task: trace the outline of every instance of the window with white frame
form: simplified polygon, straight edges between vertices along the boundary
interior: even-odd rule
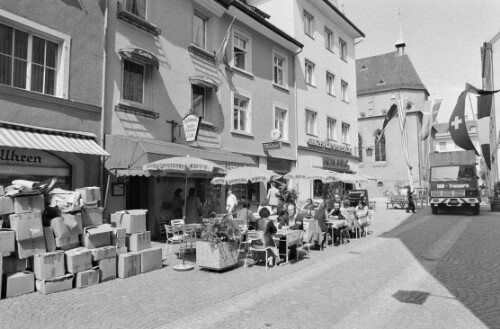
[[[128,60],[123,60],[123,99],[126,100],[142,104],[144,101],[144,95],[145,73],[145,66]]]
[[[329,72],[327,72],[326,75],[326,92],[330,95],[335,95],[334,83],[335,79],[335,75],[334,75]]]
[[[342,142],[346,144],[350,144],[350,142],[349,135],[350,125],[346,123],[342,123]]]
[[[287,117],[288,112],[286,109],[275,106],[274,123],[274,128],[280,130],[281,134],[281,139],[286,141],[287,139],[288,141],[288,115]]]
[[[195,11],[193,17],[193,44],[203,49],[206,49],[207,23],[208,18],[204,15],[197,11]]]
[[[330,140],[337,140],[337,122],[335,119],[331,118],[327,118],[327,138]]]
[[[56,95],[56,86],[59,63],[59,44],[24,31],[19,30],[6,25],[0,24],[0,83],[11,86],[45,94]]]
[[[281,86],[285,87],[286,86],[287,76],[287,63],[286,56],[283,55],[277,52],[273,52],[273,82],[278,85]]]
[[[249,37],[239,32],[235,31],[233,35],[233,66],[240,69],[247,71],[251,71],[251,41]]]
[[[247,97],[238,94],[234,94],[233,109],[233,131],[251,133],[250,108],[250,99]]]
[[[313,87],[315,83],[314,74],[315,64],[307,60],[305,62],[305,82],[310,85],[313,85]]]
[[[348,83],[342,80],[341,83],[341,96],[343,101],[348,102],[349,102],[348,91]]]
[[[125,0],[125,10],[143,19],[146,19],[146,0]]]
[[[325,27],[325,48],[333,52],[334,44],[334,35],[332,31],[329,28]]]
[[[306,110],[306,134],[311,135],[317,136],[317,113],[313,111],[309,110]]]
[[[305,34],[309,35],[310,37],[314,37],[314,18],[311,14],[304,10],[303,12],[304,22],[304,30]]]
[[[340,57],[343,60],[347,60],[348,53],[347,44],[345,41],[340,38],[339,39]]]
[[[206,117],[206,96],[207,98],[206,88],[198,85],[193,84],[191,90],[192,88],[192,111],[197,115],[201,117]]]

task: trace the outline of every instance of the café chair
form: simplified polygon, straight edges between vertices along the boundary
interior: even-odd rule
[[[339,232],[340,244],[344,244],[344,239],[346,239],[347,243],[350,243],[350,231],[349,226],[347,226],[342,228],[341,228]]]
[[[193,251],[193,242],[196,245],[197,240],[196,233],[194,226],[188,225],[183,225],[179,228],[181,228],[183,232],[183,240],[185,247],[186,250],[187,248],[187,244],[190,243],[190,248],[191,254]]]
[[[166,235],[165,226],[167,224],[169,224],[170,220],[169,221],[168,217],[162,216],[158,216],[157,219],[157,223],[158,225],[160,238],[164,235]]]
[[[310,247],[315,244],[308,242],[304,242],[305,237],[306,233],[305,231],[302,231],[301,238],[300,237],[301,245],[297,247],[296,260],[298,260],[299,247],[301,248],[299,249],[303,251],[307,249],[307,255],[310,259]]]
[[[165,245],[164,255],[166,255],[166,249],[169,243],[170,245],[170,252],[168,253],[172,253],[172,248],[173,244],[177,243],[178,244],[182,244],[183,242],[184,236],[179,234],[179,232],[176,228],[175,230],[174,227],[175,226],[164,224],[166,235],[167,241]]]
[[[246,252],[249,246],[249,241],[247,237],[248,227],[245,225],[239,225],[240,239],[238,250],[241,254],[241,252],[247,253]]]
[[[185,220],[183,219],[172,219],[171,221],[171,225],[174,226],[178,226],[185,225]]]
[[[245,263],[244,267],[247,267],[247,263],[248,255],[251,252],[265,252],[265,261],[266,271],[268,271],[268,251],[270,250],[271,246],[265,246],[264,236],[264,232],[262,231],[255,231],[251,230],[247,232],[247,239],[249,242],[249,246],[247,254],[245,259]],[[259,241],[262,243],[260,244],[256,244],[252,243],[255,241]],[[273,254],[272,252],[271,250],[271,254]]]

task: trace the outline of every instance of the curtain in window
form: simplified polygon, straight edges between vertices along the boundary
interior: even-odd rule
[[[146,4],[146,0],[126,0],[126,11],[130,12],[144,19],[145,19]]]
[[[201,17],[197,15],[194,15],[193,30],[193,43],[200,47],[204,48],[205,46],[205,20]]]
[[[196,85],[192,85],[192,108],[193,112],[197,114],[198,116],[203,117],[205,116],[205,88]]]
[[[144,72],[144,66],[125,60],[124,61],[124,65],[123,88],[123,98],[127,100],[133,101],[139,103],[143,103],[143,94]]]
[[[375,160],[376,162],[381,161],[386,161],[386,156],[385,139],[385,135],[383,135],[380,138],[381,132],[382,131],[378,130],[375,134]]]

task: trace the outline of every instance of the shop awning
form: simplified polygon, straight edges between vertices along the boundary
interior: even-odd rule
[[[194,70],[193,74],[189,75],[189,81],[193,84],[201,86],[212,89],[216,92],[221,83],[221,81],[218,75],[216,67],[214,62],[204,56],[201,56],[191,52],[191,58]]]
[[[126,46],[118,50],[121,57],[134,62],[148,66],[152,66],[158,69],[159,67],[159,60],[155,55],[148,51],[137,47],[131,46]]]
[[[117,135],[106,135],[106,148],[112,155],[106,162],[106,168],[111,171],[116,173],[117,176],[149,176],[147,172],[142,171],[143,165],[159,160],[170,157],[179,156],[187,156],[196,157],[212,161],[222,165],[231,167],[238,166],[257,166],[257,159],[253,157],[220,150],[206,149],[191,147],[187,145],[168,142],[145,138]]]
[[[208,76],[202,75],[194,75],[190,77],[189,76],[189,81],[193,84],[213,89],[216,91],[220,83],[215,80],[215,79]]]
[[[13,147],[51,151],[65,152],[106,156],[111,155],[104,150],[94,141],[95,135],[82,132],[73,132],[37,127],[17,124],[4,122],[0,122],[0,146]]]

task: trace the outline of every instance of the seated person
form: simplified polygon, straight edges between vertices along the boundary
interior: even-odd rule
[[[368,204],[367,206],[365,197],[361,197],[359,202],[355,209],[355,216],[360,226],[361,231],[361,235],[363,236],[365,232],[364,231],[364,227],[367,226],[368,212]]]
[[[309,197],[306,201],[306,203],[302,208],[302,210],[306,211],[307,215],[309,216],[313,216],[314,212],[314,211],[317,207],[319,205],[310,198]]]
[[[275,245],[273,238],[273,234],[277,233],[277,229],[271,219],[269,219],[270,213],[267,208],[262,208],[259,212],[260,219],[257,222],[257,231],[264,231],[264,247],[270,248],[274,255],[274,262],[272,256],[268,258],[267,262],[270,266],[274,263],[279,264],[279,259],[280,259],[278,250]],[[252,241],[252,245],[261,245],[261,241]]]
[[[264,208],[268,209],[269,213],[270,211],[270,215],[276,214],[275,213],[275,212],[269,204],[269,200],[267,199],[263,199],[265,200],[262,200],[257,210],[257,213],[260,213],[260,210]]]
[[[303,230],[303,214],[298,214],[296,210],[296,208],[294,204],[289,204],[286,206],[286,210],[281,212],[278,218],[278,228],[280,229],[284,226],[289,226],[290,229],[295,230]]]

